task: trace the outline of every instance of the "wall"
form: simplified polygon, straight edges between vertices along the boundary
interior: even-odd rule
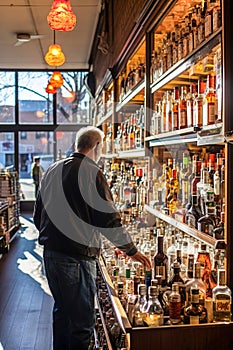
[[[107,4],[106,8],[108,13],[107,20],[108,21],[104,21],[104,10],[99,22],[99,28],[97,28],[97,35],[94,42],[91,58],[93,62],[93,69],[96,79],[96,87],[100,84],[104,76],[107,69],[112,69],[119,60],[121,56],[121,52],[125,51],[123,49],[126,42],[134,28],[138,26],[138,20],[145,7],[151,1],[145,0],[107,0]],[[108,33],[107,38],[109,46],[108,53],[104,55],[98,48],[99,42],[98,34],[106,30],[108,28]],[[106,22],[108,27],[104,29]]]

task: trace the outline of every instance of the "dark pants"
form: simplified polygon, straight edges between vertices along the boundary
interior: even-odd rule
[[[50,289],[54,299],[53,318],[53,350],[87,350],[92,333],[95,321],[94,308],[94,297],[96,288],[95,284],[96,272],[96,262],[93,260],[81,260],[64,255],[57,252],[44,250],[44,258],[46,275]]]

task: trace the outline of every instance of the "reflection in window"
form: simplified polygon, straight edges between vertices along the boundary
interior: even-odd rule
[[[2,71],[1,73],[0,71],[0,123],[9,124],[15,123],[15,73],[13,72],[7,72]]]
[[[89,123],[90,116],[89,115],[89,108],[90,98],[85,85],[84,84],[84,78],[88,72],[66,72],[68,73],[63,73],[64,83],[62,87],[57,91],[57,119],[58,123],[62,124],[66,123],[83,124]]]
[[[73,151],[74,153],[74,145],[76,136],[76,132],[65,132],[57,130],[55,134],[56,138],[57,153],[58,151],[57,158],[60,159],[65,158],[71,154]]]

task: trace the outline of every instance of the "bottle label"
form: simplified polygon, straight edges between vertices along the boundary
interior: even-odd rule
[[[155,270],[156,274],[157,275],[163,276],[162,277],[163,280],[166,279],[166,270],[165,266],[156,266]]]
[[[180,319],[181,311],[181,301],[170,301],[169,304],[169,315],[171,319],[176,320]]]
[[[190,324],[199,324],[199,316],[190,316]]]
[[[216,312],[230,312],[231,310],[231,305],[230,300],[219,299],[218,301],[217,299],[215,303],[216,307]]]

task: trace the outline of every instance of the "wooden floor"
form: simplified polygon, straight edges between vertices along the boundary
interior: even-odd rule
[[[21,217],[22,227],[13,241],[11,245],[9,253],[3,256],[0,260],[0,350],[52,350],[52,345],[51,312],[53,303],[42,268],[42,249],[37,242],[37,232],[33,224],[31,215]]]

